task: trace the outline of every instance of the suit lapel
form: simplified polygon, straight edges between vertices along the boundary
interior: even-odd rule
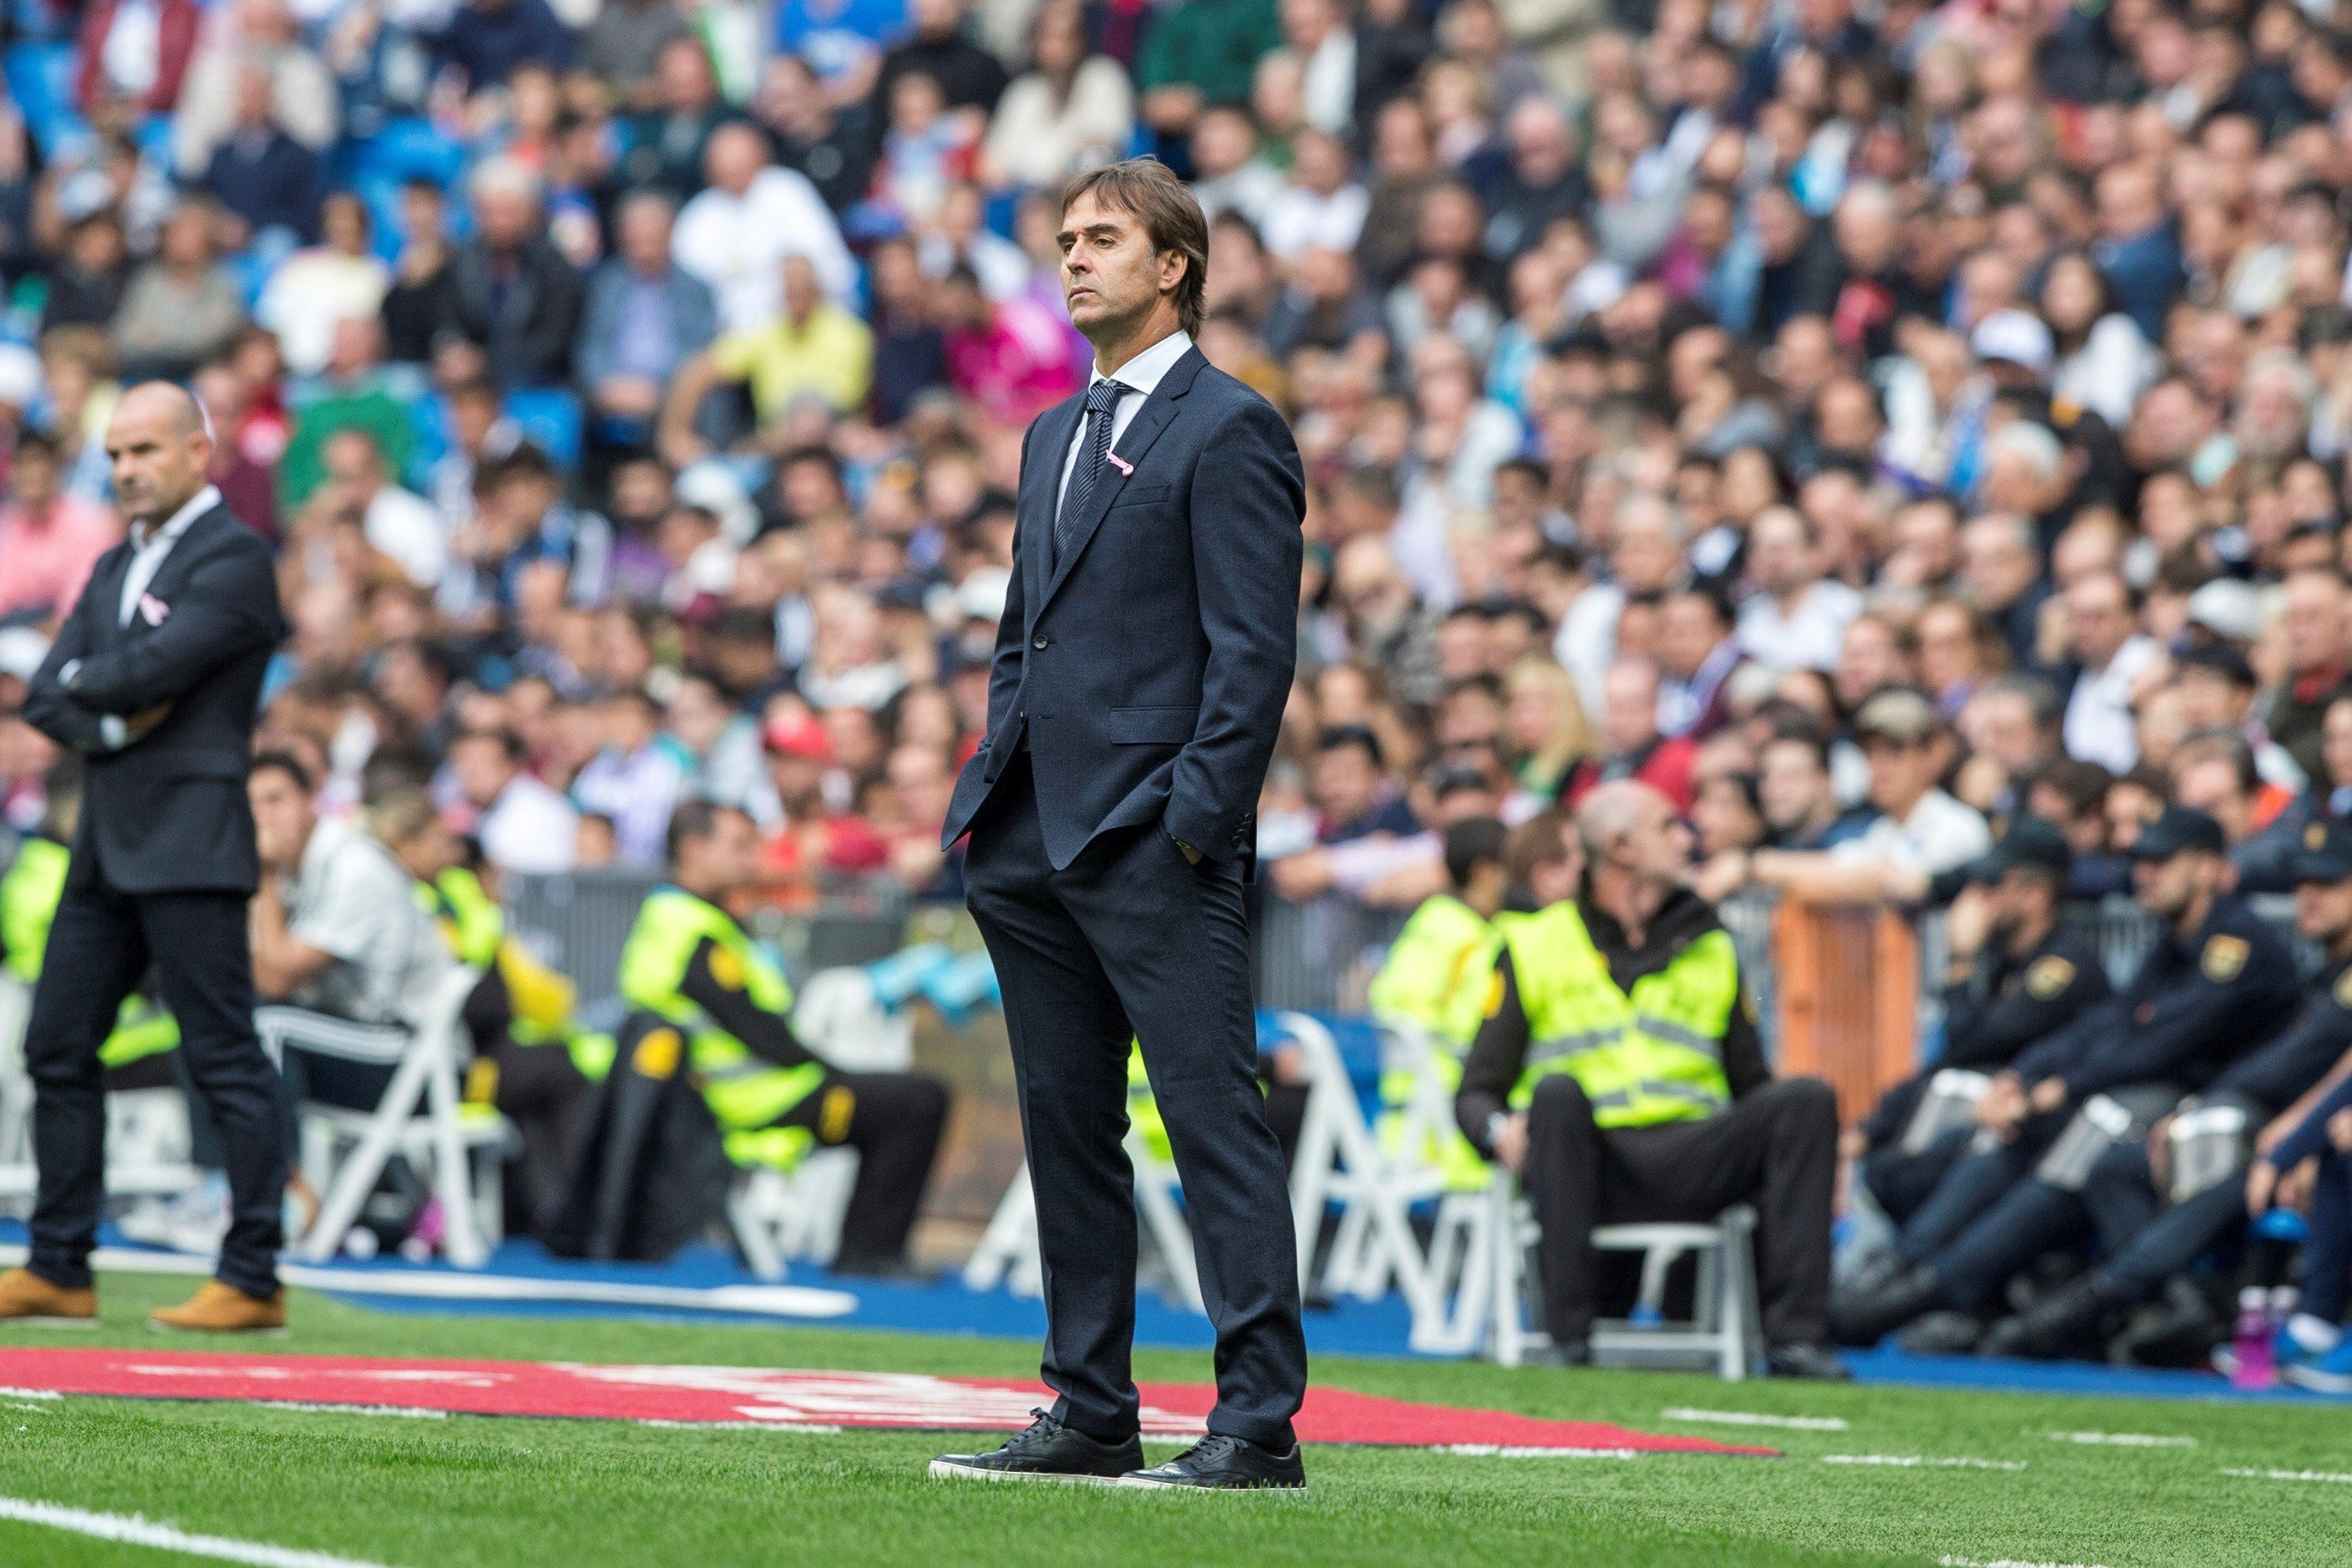
[[[1179,359],[1113,444],[1112,454],[1119,462],[1108,462],[1097,479],[1083,513],[1073,519],[1069,540],[1036,601],[1040,612],[1066,579],[1124,486],[1157,439],[1176,416],[1176,402],[1188,392],[1198,370],[1207,361],[1194,347]]]
[[[142,599],[152,599],[168,609],[176,598],[187,576],[207,549],[215,525],[224,508],[215,507],[196,517],[172,545],[143,590]],[[128,626],[121,628],[125,638],[152,630],[154,624],[135,606]],[[118,620],[121,578],[115,580],[113,603]]]
[[[1024,632],[1034,622],[1046,590],[1052,549],[1051,541],[1059,495],[1059,477],[1076,421],[1083,413],[1083,397],[1076,397],[1049,410],[1040,418],[1040,432],[1032,451],[1044,470],[1031,487],[1032,501],[1029,516],[1021,519],[1020,559],[1016,563],[1024,574]]]

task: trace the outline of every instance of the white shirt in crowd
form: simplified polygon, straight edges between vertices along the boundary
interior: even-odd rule
[[[577,860],[578,810],[560,793],[530,776],[518,774],[478,822],[477,834],[488,859],[504,871],[527,873],[552,873],[572,871]]]
[[[412,879],[381,843],[346,821],[325,819],[315,823],[296,875],[283,887],[289,934],[297,941],[330,955],[334,961],[298,988],[289,999],[294,1005],[359,1022],[379,1024],[417,1021],[415,1009],[434,992],[451,957],[446,945],[413,896]]]
[[[1836,845],[1828,852],[1834,860],[1851,862],[1885,862],[1933,875],[1956,869],[1984,855],[1991,847],[1991,834],[1982,814],[1941,789],[1931,789],[1921,797],[1906,818],[1898,820],[1882,813],[1861,836]]]
[[[1847,626],[1862,612],[1862,597],[1846,584],[1829,578],[1812,583],[1801,594],[1794,608],[1784,614],[1771,595],[1755,593],[1740,610],[1736,633],[1743,649],[1759,663],[1779,670],[1807,668],[1827,671],[1836,666]]]
[[[838,302],[852,300],[856,269],[831,212],[808,179],[795,171],[772,166],[761,171],[740,197],[713,185],[699,192],[679,211],[671,243],[674,262],[713,289],[722,333],[763,329],[774,321],[781,310],[781,263],[792,254],[808,257],[824,291]]]
[[[2126,642],[2102,671],[2084,670],[2077,679],[2065,707],[2063,730],[2063,749],[2073,758],[2099,764],[2120,776],[2137,763],[2138,748],[2130,700],[2134,681],[2160,655],[2158,646],[2147,637],[2136,635]]]
[[[389,484],[379,489],[368,505],[362,519],[362,531],[369,544],[396,563],[413,584],[427,588],[439,584],[448,562],[447,540],[438,514],[423,497]]]

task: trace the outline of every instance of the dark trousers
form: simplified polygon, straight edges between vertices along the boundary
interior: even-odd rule
[[[2310,1239],[2306,1246],[2301,1310],[2331,1322],[2342,1323],[2347,1312],[2348,1292],[2352,1292],[2352,1160],[2332,1150],[2322,1155],[2309,1218]]]
[[[2100,1272],[2121,1300],[2136,1303],[2156,1299],[2168,1279],[2186,1270],[2245,1221],[2242,1171],[2231,1178],[2161,1211],[2120,1246],[2113,1245]]]
[[[834,1265],[838,1272],[867,1271],[901,1262],[938,1151],[949,1105],[948,1090],[939,1080],[915,1073],[828,1073],[821,1087],[775,1124],[806,1127],[817,1133],[820,1144],[853,1147],[860,1154],[858,1170]]]
[[[233,1210],[216,1272],[222,1282],[263,1298],[278,1289],[273,1260],[281,1243],[281,1204],[286,1177],[277,1075],[257,1037],[245,897],[232,893],[205,892],[125,896],[107,890],[68,887],[56,914],[33,1003],[24,1050],[35,1089],[34,1141],[39,1184],[31,1226],[30,1268],[56,1286],[79,1289],[91,1281],[88,1261],[103,1208],[105,1105],[100,1048],[114,1026],[119,1007],[152,961],[160,969],[162,992],[182,1030],[181,1059],[219,1134]]]
[[[1869,1152],[1859,1161],[1858,1175],[1884,1213],[1899,1227],[1910,1220],[1927,1202],[1943,1178],[1964,1155],[1974,1134],[1970,1129],[1956,1128],[1941,1134],[1922,1151],[1906,1153],[1896,1139]]]
[[[509,1197],[509,1228],[519,1210],[524,1229],[536,1235],[542,1215],[561,1198],[576,1146],[581,1110],[590,1088],[562,1043],[520,1045],[503,1038],[498,1044],[496,1108],[515,1127],[521,1145],[520,1193]]]
[[[2082,1197],[2031,1176],[2013,1185],[1953,1241],[1932,1264],[1942,1298],[1949,1305],[1975,1312],[1993,1305],[2008,1281],[2045,1251],[2083,1240],[2090,1228],[2090,1216]]]
[[[1833,1092],[1816,1078],[1788,1078],[1761,1084],[1711,1118],[1639,1127],[1598,1128],[1582,1086],[1562,1072],[1539,1082],[1530,1105],[1524,1184],[1539,1222],[1538,1264],[1549,1334],[1561,1344],[1588,1341],[1594,1318],[1598,1259],[1589,1240],[1594,1227],[1616,1223],[1713,1220],[1726,1207],[1746,1201],[1758,1209],[1757,1265],[1765,1336],[1773,1344],[1825,1344],[1838,1127]]]
[[[1129,1042],[1139,1039],[1183,1189],[1204,1303],[1215,1331],[1216,1403],[1207,1430],[1286,1449],[1307,1377],[1293,1229],[1281,1156],[1260,1090],[1241,871],[1235,864],[1190,863],[1163,829],[1153,823],[1097,837],[1065,871],[1052,870],[1038,823],[1031,761],[1014,757],[973,827],[966,863],[967,899],[996,966],[1011,1042],[1038,1219],[1048,1326],[1042,1376],[1058,1396],[1055,1416],[1100,1441],[1121,1441],[1137,1430],[1139,1403],[1130,1371],[1138,1237],[1131,1170],[1124,1150]]]
[[[2057,1116],[2044,1116],[2029,1121],[2017,1138],[1994,1145],[1988,1150],[1964,1152],[1941,1176],[1929,1195],[1900,1227],[1894,1250],[1906,1264],[1926,1264],[1957,1239],[2017,1182],[2030,1174],[2056,1131]]]

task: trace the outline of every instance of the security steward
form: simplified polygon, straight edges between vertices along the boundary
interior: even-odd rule
[[[2352,821],[2334,817],[2305,828],[2293,865],[2298,935],[2326,954],[2326,962],[2288,1026],[2158,1123],[2147,1140],[2113,1148],[2092,1168],[2080,1197],[2103,1247],[2104,1262],[2024,1312],[1995,1323],[1982,1343],[1987,1354],[2046,1358],[2094,1352],[2114,1335],[2132,1309],[2166,1294],[2166,1288],[2244,1219],[2246,1175],[2257,1149],[2269,1150],[2292,1131],[2321,1084],[2352,1051]],[[2191,1291],[2179,1310],[2221,1333],[2227,1328],[2200,1291]]]
[[[912,1277],[906,1247],[938,1150],[950,1097],[939,1080],[913,1073],[843,1073],[803,1048],[786,1020],[793,998],[789,983],[725,906],[753,881],[759,862],[758,830],[740,810],[698,800],[678,806],[667,830],[671,880],[646,898],[622,954],[618,988],[624,1001],[669,1020],[689,1037],[691,1066],[735,1164],[788,1167],[814,1146],[848,1145],[860,1154],[859,1167],[834,1271],[883,1278]]]
[[[1496,925],[1508,888],[1504,852],[1508,831],[1495,818],[1473,818],[1455,823],[1444,833],[1444,856],[1451,890],[1424,899],[1403,925],[1369,988],[1368,1009],[1375,1021],[1411,1027],[1438,1048],[1434,1065],[1451,1092],[1461,1086],[1461,1057],[1476,1033],[1501,934]],[[1383,1109],[1377,1131],[1383,1149],[1394,1156],[1420,1158],[1439,1166],[1449,1189],[1475,1189],[1487,1180],[1485,1164],[1465,1140],[1451,1135],[1423,1151],[1406,1149],[1407,1113],[1419,1081],[1417,1060],[1384,1063],[1380,1087]]]
[[[2090,934],[2064,926],[2059,917],[2074,856],[2060,829],[2038,817],[2021,816],[2012,821],[2000,841],[1969,870],[1967,883],[1950,905],[1947,925],[1949,958],[1942,995],[1944,1023],[1942,1050],[1934,1065],[1889,1091],[1868,1117],[1842,1136],[1842,1153],[1857,1161],[1856,1178],[1883,1211],[1899,1225],[1918,1209],[1944,1173],[1962,1156],[1975,1131],[1973,1108],[2019,1052],[2113,994]]]
[[[1475,1147],[1521,1175],[1542,1229],[1538,1260],[1552,1358],[1569,1365],[1589,1362],[1598,1263],[1590,1239],[1596,1225],[1646,1220],[1711,1220],[1729,1205],[1752,1202],[1761,1217],[1756,1256],[1771,1370],[1778,1375],[1843,1378],[1847,1372],[1827,1343],[1826,1306],[1838,1126],[1832,1092],[1819,1080],[1770,1078],[1730,940],[1711,907],[1685,886],[1691,837],[1664,795],[1636,780],[1598,786],[1581,803],[1575,819],[1587,865],[1581,894],[1507,925],[1486,1013],[1465,1065],[1456,1119]]]
[[[70,854],[68,846],[78,826],[80,800],[79,769],[69,760],[53,768],[46,780],[47,801],[42,827],[22,840],[5,876],[0,876],[0,965],[28,987],[38,984],[48,933],[65,890]],[[99,1050],[109,1092],[173,1087],[177,1083],[169,1055],[180,1042],[177,1023],[156,998],[152,976],[121,1006],[115,1029]]]
[[[1841,1294],[1831,1315],[1841,1343],[1867,1344],[1932,1312],[1937,1320],[1906,1340],[1906,1348],[1948,1354],[1973,1348],[2006,1281],[2049,1248],[2067,1241],[2085,1218],[2081,1193],[2092,1170],[2114,1147],[2141,1141],[2185,1093],[2208,1087],[2251,1045],[2281,1025],[2300,1000],[2302,988],[2294,955],[2284,940],[2241,900],[2224,891],[2231,876],[2222,829],[2203,812],[2168,804],[2132,845],[2137,899],[2167,927],[2123,995],[2024,1051],[1977,1106],[1979,1145],[1948,1174],[1897,1240],[1906,1269]]]

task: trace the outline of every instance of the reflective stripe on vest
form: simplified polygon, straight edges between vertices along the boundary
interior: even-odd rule
[[[1704,933],[1682,949],[1664,969],[1639,977],[1628,992],[1617,987],[1572,902],[1563,902],[1507,926],[1505,935],[1532,1041],[1511,1103],[1524,1107],[1545,1074],[1566,1071],[1583,1086],[1601,1126],[1640,1125],[1704,1117],[1729,1103],[1730,1094],[1721,1063],[1721,1042],[1739,998],[1738,967],[1728,936],[1719,929]]]
[[[788,1017],[793,996],[786,977],[725,909],[667,884],[646,897],[624,948],[618,976],[618,992],[629,1005],[654,1012],[688,1033],[694,1072],[716,1119],[729,1132],[763,1129],[793,1109],[822,1084],[825,1070],[820,1062],[781,1068],[758,1057],[681,991],[694,953],[708,937],[726,957],[721,961],[737,971],[748,1000],[764,1011]]]

